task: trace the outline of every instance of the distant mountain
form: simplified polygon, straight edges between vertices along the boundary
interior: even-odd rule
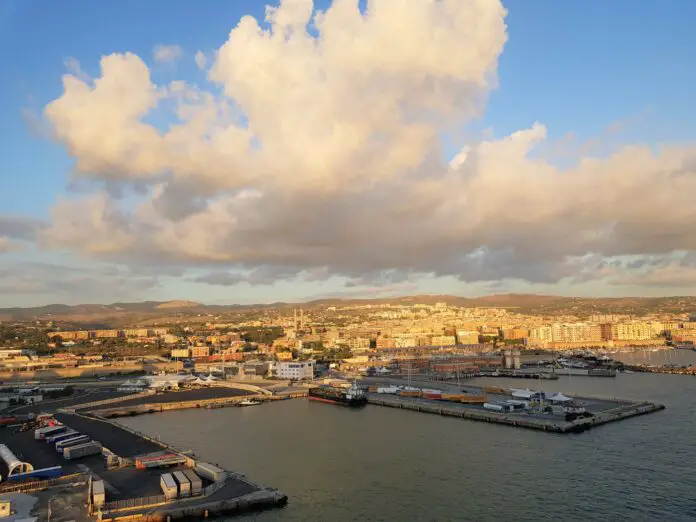
[[[204,306],[200,303],[195,302],[191,301],[181,300],[176,300],[157,304],[155,308],[159,310],[162,309],[162,310],[166,309],[168,310],[175,309],[196,308]]]
[[[312,309],[339,306],[378,304],[404,305],[446,303],[453,306],[506,308],[522,313],[541,315],[574,315],[582,318],[594,313],[642,314],[649,313],[696,313],[696,296],[648,298],[643,297],[587,298],[529,294],[500,294],[473,298],[448,295],[420,295],[372,299],[334,298],[320,299],[302,303],[282,303],[247,305],[208,305],[186,300],[177,300],[164,302],[148,301],[138,303],[88,304],[75,305],[55,304],[31,308],[0,308],[0,321],[50,320],[80,323],[100,322],[114,324],[121,324],[170,315],[218,314],[254,309],[279,308],[286,314],[290,308]]]

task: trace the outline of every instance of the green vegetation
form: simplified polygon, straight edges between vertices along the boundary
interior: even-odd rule
[[[249,328],[244,331],[241,336],[242,340],[253,343],[272,344],[275,339],[282,337],[283,331],[281,327],[268,327],[266,328],[260,327],[258,328]]]

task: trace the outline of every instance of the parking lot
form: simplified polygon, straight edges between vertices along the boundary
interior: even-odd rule
[[[121,457],[129,458],[141,454],[161,450],[163,446],[137,436],[126,430],[105,422],[76,415],[58,413],[55,418],[81,433],[88,435],[94,440],[101,442],[102,445]]]

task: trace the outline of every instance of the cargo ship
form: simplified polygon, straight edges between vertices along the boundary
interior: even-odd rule
[[[309,389],[308,398],[316,401],[352,407],[359,407],[367,404],[367,398],[363,390],[354,384],[347,388],[343,388],[328,386],[320,386]]]

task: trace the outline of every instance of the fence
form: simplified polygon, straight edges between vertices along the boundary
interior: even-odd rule
[[[223,481],[215,482],[203,489],[202,495],[205,496],[209,496],[221,489],[221,488],[225,486],[226,482],[225,480],[221,480]]]
[[[31,492],[44,490],[52,487],[61,486],[84,484],[88,481],[86,475],[73,475],[53,479],[43,480],[33,480],[15,483],[7,483],[1,486],[0,487],[0,494],[23,492]]]
[[[135,508],[151,506],[163,504],[167,502],[165,495],[158,495],[156,496],[134,498],[125,500],[108,502],[104,505],[102,511],[107,512],[113,512]]]

